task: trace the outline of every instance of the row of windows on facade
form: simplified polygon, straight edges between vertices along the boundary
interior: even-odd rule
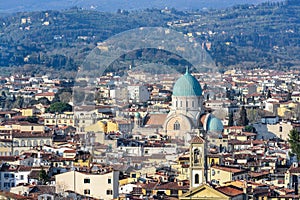
[[[11,182],[4,182],[3,186],[5,187],[3,188],[8,188],[16,186],[15,185],[15,183]]]
[[[0,156],[11,156],[12,154],[12,152],[0,152]]]
[[[57,124],[58,123],[62,123],[62,121],[63,120],[57,120]],[[64,120],[63,123],[66,123],[64,124],[68,123],[68,121],[66,120]],[[48,120],[46,120],[46,123],[48,124],[51,122]],[[56,123],[55,119],[54,121],[53,119],[51,123],[54,123],[52,124]],[[69,120],[69,122],[69,123],[73,123],[73,120]]]
[[[22,180],[24,180],[24,175],[20,175],[20,178],[18,179],[18,176],[15,177],[14,174],[4,173],[4,179],[13,178],[17,178],[15,179]],[[1,177],[0,175],[0,179],[1,181]]]
[[[90,179],[89,178],[85,178],[84,181],[85,185],[86,184],[90,183]],[[108,178],[107,181],[108,184],[111,184],[112,183],[112,179],[110,178]]]
[[[113,195],[113,191],[111,190],[106,190],[106,195]],[[90,194],[90,189],[85,189],[84,192],[85,195],[90,195],[91,193]]]
[[[38,142],[38,140],[32,140],[34,141],[28,140],[27,139],[27,143],[25,140],[21,140],[19,143],[19,141],[15,141],[13,142],[13,146],[16,147],[20,146],[22,147],[29,146],[27,147],[38,146],[43,146],[44,144],[49,145],[50,145],[51,141],[50,143],[50,140],[45,140],[47,141],[41,140]],[[3,146],[4,148],[6,144],[7,147],[7,144],[9,148],[10,146],[9,142],[8,144],[2,143],[0,143],[0,147],[1,145],[2,144]]]
[[[183,107],[183,103],[184,102],[180,101],[180,107]],[[192,107],[195,107],[195,104],[193,100],[192,103]],[[188,101],[186,101],[186,107],[189,107]],[[175,105],[176,103],[176,107],[178,107],[178,101],[176,101]],[[200,105],[200,102],[198,102],[198,105]]]

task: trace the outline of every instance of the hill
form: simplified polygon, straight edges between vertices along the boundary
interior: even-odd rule
[[[112,13],[74,8],[62,11],[51,11],[23,12],[10,15],[0,18],[0,66],[24,66],[19,72],[24,69],[28,73],[33,73],[35,69],[39,69],[37,73],[43,73],[53,69],[69,71],[77,69],[91,49],[95,47],[98,41],[102,41],[120,32],[134,28],[148,26],[168,27],[193,36],[194,39],[204,44],[212,57],[221,68],[235,67],[252,68],[257,67],[280,68],[300,67],[300,35],[299,31],[300,27],[300,4],[296,1],[289,1],[289,3],[265,3],[257,5],[240,5],[221,10],[183,11],[172,9],[167,12],[163,12],[159,9],[149,9],[137,11],[121,11]]]

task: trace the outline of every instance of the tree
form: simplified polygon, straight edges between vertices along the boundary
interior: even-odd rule
[[[244,127],[246,128],[244,130],[247,132],[251,132],[255,133],[256,131],[255,127],[251,126],[252,125],[248,125]]]
[[[13,104],[13,108],[22,108],[24,103],[24,98],[22,96],[18,96],[14,102]]]
[[[38,99],[37,102],[42,104],[45,105],[50,105],[51,103],[48,98],[44,97],[42,97]]]
[[[288,93],[287,99],[288,101],[292,100],[292,92],[290,90]]]
[[[234,118],[233,112],[231,112],[230,111],[229,116],[228,126],[233,126],[234,125],[234,121],[233,116]]]
[[[38,177],[40,182],[41,182],[42,185],[44,185],[48,182],[46,181],[49,181],[49,177],[47,173],[44,169],[41,169],[39,173],[39,177]]]
[[[272,97],[270,89],[269,91],[268,89],[267,98],[271,98]]]
[[[296,129],[292,129],[289,133],[289,137],[288,141],[293,154],[294,154],[297,156],[298,162],[300,159],[300,139],[298,131]]]
[[[226,89],[226,97],[227,99],[231,99],[231,92],[227,87]]]
[[[59,96],[60,103],[61,102],[67,103],[71,101],[72,97],[72,93],[70,92],[62,92]]]
[[[1,97],[6,98],[7,97],[5,91],[2,91],[1,93]]]
[[[207,90],[208,88],[207,84],[205,83],[203,87],[203,90]]]
[[[30,122],[31,123],[38,123],[38,118],[36,117],[31,116],[27,117],[26,121]]]
[[[60,102],[56,102],[52,104],[51,104],[47,111],[51,113],[62,113],[68,111],[72,111],[72,106],[66,103]]]
[[[245,108],[243,105],[240,111],[240,118],[238,120],[238,124],[242,126],[244,126],[248,125],[249,121],[247,117],[247,113]]]
[[[54,100],[53,98],[52,103],[58,102],[62,102],[67,103],[71,101],[72,97],[72,89],[70,87],[66,87],[66,88],[59,89],[57,93],[55,95]]]

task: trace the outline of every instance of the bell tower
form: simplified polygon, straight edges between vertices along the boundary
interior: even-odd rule
[[[206,182],[206,175],[205,171],[206,163],[206,155],[205,140],[199,136],[196,136],[191,140],[190,145],[190,189],[197,187],[201,185]]]

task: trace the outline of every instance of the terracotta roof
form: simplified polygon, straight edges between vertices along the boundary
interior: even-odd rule
[[[195,137],[194,136],[190,142],[192,144],[203,144],[204,143],[204,139],[200,138],[202,137],[196,136]]]
[[[144,124],[149,125],[160,125],[162,126],[165,121],[167,117],[167,114],[150,114],[147,119],[146,123]]]
[[[224,129],[241,129],[245,128],[245,126],[224,126]]]
[[[231,186],[225,186],[223,187],[219,187],[215,189],[222,193],[228,196],[233,197],[244,194],[242,190],[238,189],[237,187]]]
[[[238,168],[227,167],[223,166],[219,166],[216,165],[211,167],[211,168],[217,169],[229,172],[236,173],[245,172],[245,170]]]
[[[19,200],[20,198],[20,200],[35,199],[32,197],[28,197],[21,195],[15,194],[10,192],[0,191],[0,196],[5,197],[8,199],[12,199]]]
[[[261,172],[249,172],[249,176],[255,178],[270,174],[270,172],[268,171],[263,171]]]
[[[51,133],[35,132],[16,132],[18,133],[13,133],[13,137],[16,138],[52,138],[53,135]]]
[[[14,161],[18,160],[19,157],[15,156],[0,156],[0,161]]]
[[[19,165],[17,169],[17,171],[31,171],[32,167],[29,166]]]
[[[156,188],[156,189],[161,190],[171,190],[169,189],[174,190],[187,190],[189,189],[189,185],[180,185],[179,183],[175,182],[169,182],[167,183],[158,185]]]
[[[0,115],[11,114],[16,114],[18,112],[12,111],[0,111]]]
[[[286,194],[288,195],[279,195],[279,198],[292,199],[299,199],[300,197],[300,195],[290,194]]]
[[[55,194],[55,186],[43,185],[36,185],[35,187],[36,189],[34,190],[30,190],[32,191],[34,192],[30,192],[30,194],[34,193],[41,194]]]
[[[53,92],[44,92],[46,93],[41,93],[34,95],[37,96],[55,96],[55,93]]]
[[[76,150],[65,150],[64,153],[76,153]]]
[[[300,167],[291,167],[289,170],[290,173],[300,173]]]

